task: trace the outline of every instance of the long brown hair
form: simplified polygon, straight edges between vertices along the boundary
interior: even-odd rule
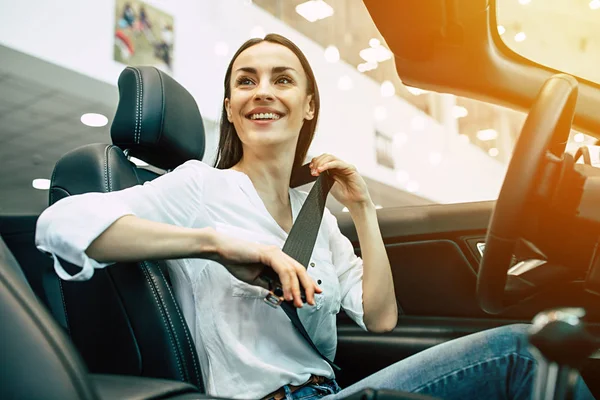
[[[219,169],[228,169],[235,165],[241,160],[243,153],[242,143],[237,133],[233,124],[228,120],[225,105],[225,99],[230,98],[231,94],[231,78],[233,65],[239,54],[248,48],[264,41],[282,45],[291,50],[298,58],[303,68],[307,78],[307,94],[312,96],[312,100],[314,103],[314,117],[310,120],[305,120],[300,132],[297,144],[296,149],[292,172],[292,177],[305,160],[309,147],[313,139],[319,114],[320,102],[318,89],[313,71],[307,59],[300,49],[292,42],[288,39],[278,34],[269,34],[262,39],[258,38],[254,38],[247,41],[237,50],[230,62],[224,80],[224,92],[223,107],[221,115],[220,128],[220,137],[215,167]]]

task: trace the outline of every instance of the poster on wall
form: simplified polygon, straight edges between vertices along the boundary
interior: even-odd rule
[[[139,0],[116,0],[114,38],[114,60],[127,65],[151,65],[166,71],[172,73],[174,33],[172,16]]]

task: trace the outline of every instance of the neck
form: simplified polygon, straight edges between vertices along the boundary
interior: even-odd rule
[[[289,184],[293,165],[294,153],[290,154],[283,152],[276,156],[268,157],[260,156],[245,148],[243,157],[232,169],[245,173],[250,179],[258,192],[265,202],[276,202],[285,206],[289,205]]]

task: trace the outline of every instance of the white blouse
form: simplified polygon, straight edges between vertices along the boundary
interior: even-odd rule
[[[221,264],[203,259],[182,259],[167,261],[177,300],[193,335],[207,392],[212,395],[233,398],[260,398],[286,384],[298,385],[308,380],[311,374],[332,378],[335,372],[304,340],[281,309],[269,307],[263,300],[268,290],[236,279]],[[90,243],[119,218],[125,215],[135,215],[141,218],[191,228],[212,227],[223,234],[250,241],[282,247],[288,235],[271,216],[246,174],[233,170],[218,170],[198,161],[189,161],[173,171],[144,184],[113,193],[91,193],[64,198],[44,211],[37,222],[36,244],[39,249],[53,255],[55,272],[64,280],[85,280],[91,278],[95,268],[104,268],[111,263],[100,263],[88,257],[85,252]],[[336,315],[341,307],[361,327],[366,330],[363,320],[362,289],[363,263],[355,254],[352,244],[340,231],[335,218],[326,208],[308,270],[309,275],[319,282],[324,293],[316,295],[315,306],[306,305],[298,310],[300,319],[316,345],[327,358],[334,359],[337,345]],[[294,189],[289,190],[294,222],[307,194]],[[56,255],[83,268],[73,277],[64,270]]]

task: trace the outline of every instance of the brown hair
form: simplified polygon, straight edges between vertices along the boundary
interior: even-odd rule
[[[307,59],[300,49],[292,42],[288,39],[278,34],[268,34],[264,39],[254,38],[247,41],[237,50],[230,62],[224,80],[224,100],[231,97],[231,88],[230,83],[232,72],[233,63],[242,52],[248,48],[264,41],[282,45],[291,50],[298,58],[303,68],[307,78],[307,94],[313,96],[314,108],[314,117],[310,120],[305,120],[300,132],[296,149],[292,172],[292,178],[295,171],[301,166],[305,159],[314,136],[318,118],[320,106],[319,93],[314,74]],[[229,169],[241,160],[243,153],[242,145],[234,126],[228,119],[224,101],[221,115],[220,128],[220,137],[215,167],[219,169]]]

